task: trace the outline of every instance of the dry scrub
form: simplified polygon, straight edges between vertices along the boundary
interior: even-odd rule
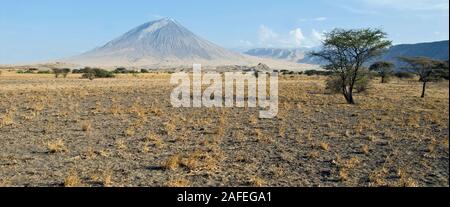
[[[177,109],[171,107],[169,96],[173,86],[169,85],[170,74],[147,73],[134,77],[130,75],[120,75],[114,79],[82,80],[79,76],[70,74],[67,79],[56,79],[51,75],[17,74],[3,71],[0,81],[0,185],[7,186],[410,186],[448,186],[449,162],[448,132],[449,88],[448,81],[430,84],[426,99],[419,98],[420,84],[414,80],[394,80],[387,84],[379,84],[376,79],[366,95],[357,94],[357,105],[347,105],[341,96],[328,93],[325,89],[325,77],[293,75],[280,77],[280,115],[274,119],[257,119],[257,109],[247,108],[187,108]]]

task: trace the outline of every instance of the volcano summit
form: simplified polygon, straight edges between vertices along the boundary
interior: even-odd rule
[[[65,62],[84,65],[107,66],[172,66],[191,65],[194,63],[200,63],[206,65],[221,65],[252,64],[251,59],[218,46],[196,35],[171,18],[165,18],[160,20],[149,22],[135,28],[116,39],[99,48],[93,50],[78,56],[66,59]]]

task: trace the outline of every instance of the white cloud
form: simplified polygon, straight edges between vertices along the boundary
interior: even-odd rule
[[[295,30],[290,31],[289,35],[293,38],[293,42],[297,45],[295,46],[300,46],[302,45],[304,40],[305,40],[305,36],[303,34],[302,30],[300,28],[296,28]]]
[[[325,31],[319,32],[317,30],[313,29],[311,33],[311,39],[312,45],[316,46],[321,44],[325,38]]]
[[[312,19],[306,18],[302,18],[298,19],[298,22],[302,22],[315,21],[325,21],[329,18],[325,17],[318,17],[314,18],[310,18]]]
[[[306,36],[301,28],[296,28],[290,31],[286,34],[279,34],[273,30],[266,26],[262,25],[259,29],[258,35],[259,37],[259,42],[258,46],[265,47],[283,47],[287,48],[291,47],[314,47],[319,46],[324,38],[324,32],[319,32],[314,29]],[[241,45],[245,45],[248,46],[245,41],[241,41]]]
[[[278,37],[278,34],[276,33],[271,29],[264,25],[261,25],[259,29],[258,35],[259,37],[260,42],[265,43],[265,42],[269,42]]]

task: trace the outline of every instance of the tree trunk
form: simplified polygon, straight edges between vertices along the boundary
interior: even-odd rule
[[[347,101],[348,103],[349,104],[353,104],[351,105],[355,104],[353,97],[353,93],[351,92],[349,92],[348,96],[349,96]]]
[[[425,96],[426,86],[427,82],[425,80],[423,83],[423,86],[421,98],[424,98]]]
[[[349,90],[345,90],[346,92],[345,91],[344,96],[348,104],[355,104],[353,97],[353,94],[351,89]]]
[[[385,78],[385,76],[382,76],[381,79],[381,83],[383,83],[381,84],[386,83]]]

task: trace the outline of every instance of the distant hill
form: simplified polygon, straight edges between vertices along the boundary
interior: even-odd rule
[[[250,50],[246,52],[244,52],[244,54],[257,57],[263,58],[267,58],[292,62],[298,63],[311,64],[318,64],[321,62],[317,59],[319,58],[309,56],[308,53],[312,50],[309,48],[256,48]]]
[[[396,64],[397,68],[400,68],[403,64],[396,58],[403,56],[414,57],[421,56],[430,58],[438,60],[449,60],[449,42],[447,39],[446,41],[442,41],[426,43],[410,44],[406,44],[396,45],[392,47],[388,50],[386,54],[381,57],[380,60],[388,61],[392,62]]]
[[[438,60],[449,60],[449,41],[447,40],[445,41],[433,42],[429,43],[407,44],[396,45],[391,47],[387,52],[387,53],[377,60],[383,60],[394,62],[399,69],[403,64],[396,58],[402,56],[420,56],[427,57]],[[318,58],[307,56],[308,52],[312,51],[314,49],[302,48],[256,48],[244,53],[248,55],[264,58],[268,58],[293,62],[299,63],[316,64],[321,64],[320,60]]]

